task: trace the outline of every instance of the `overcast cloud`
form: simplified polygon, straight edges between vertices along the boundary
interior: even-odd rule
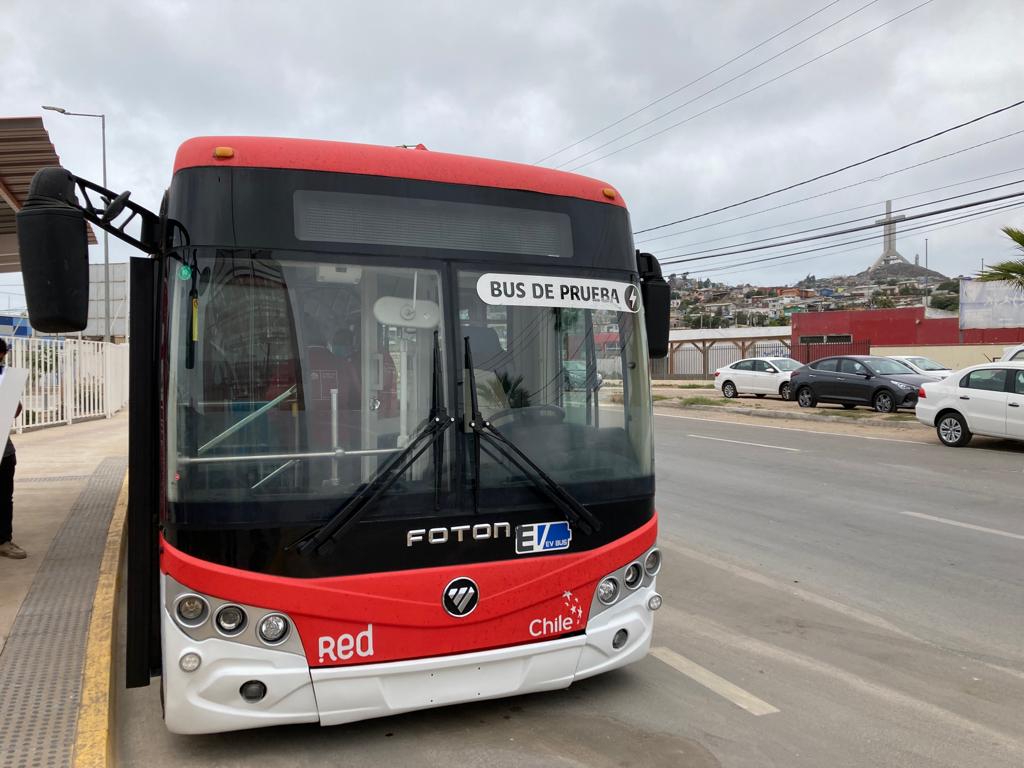
[[[107,115],[109,184],[155,209],[168,180],[176,147],[188,137],[207,134],[244,134],[320,138],[390,145],[422,142],[432,149],[532,163],[694,79],[823,6],[829,0],[689,0],[685,2],[374,2],[49,2],[4,0],[0,40],[4,69],[0,90],[2,116],[41,115],[66,168],[100,180],[99,122],[39,111],[41,103]],[[617,186],[629,203],[635,230],[683,218],[810,177],[1024,99],[1024,59],[1019,51],[1024,8],[1022,0],[937,0],[806,67],[655,138],[579,169]],[[643,244],[663,257],[882,212],[883,205],[766,232],[694,246],[687,245],[1024,167],[1024,134],[907,172],[760,215],[755,211],[865,179],[1024,129],[1023,106],[905,152],[785,194],[655,234],[664,234],[742,216],[736,221]],[[788,70],[919,4],[922,0],[878,0],[836,27],[630,137],[567,165],[570,169],[690,116]],[[1014,254],[998,228],[1007,224],[1024,227],[1024,207],[954,227],[905,235],[896,245],[911,261],[929,239],[930,265],[949,275],[973,273],[979,266]],[[544,162],[555,166],[693,98],[862,6],[868,0],[842,1],[739,61],[593,140]],[[861,271],[882,251],[879,241],[845,255],[828,252],[708,275],[729,282],[788,283],[812,272],[820,276]],[[1024,170],[894,203],[897,208],[1024,177]],[[112,259],[125,260],[132,249],[112,241]]]

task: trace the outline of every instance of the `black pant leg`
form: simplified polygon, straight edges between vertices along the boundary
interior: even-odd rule
[[[12,540],[13,501],[14,480],[16,461],[16,455],[12,454],[0,460],[0,544]]]

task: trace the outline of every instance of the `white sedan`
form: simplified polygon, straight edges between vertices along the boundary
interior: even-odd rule
[[[770,357],[744,358],[714,372],[714,385],[725,398],[734,398],[741,394],[752,393],[759,397],[763,397],[767,394],[777,394],[784,400],[790,400],[792,396],[789,380],[793,370],[800,368],[803,364],[790,358]]]
[[[949,367],[923,356],[917,355],[908,355],[904,356],[892,355],[889,357],[903,363],[919,374],[940,379],[944,379],[953,372]]]
[[[1024,361],[1018,362],[999,362],[973,366],[956,372],[942,381],[925,383],[919,390],[915,416],[924,424],[935,427],[940,441],[950,447],[966,446],[974,434],[986,436],[1024,440]]]

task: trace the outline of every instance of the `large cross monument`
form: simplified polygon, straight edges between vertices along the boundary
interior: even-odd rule
[[[895,264],[910,264],[895,248],[895,222],[905,219],[905,215],[892,216],[891,201],[886,201],[886,214],[884,218],[876,221],[875,224],[883,224],[883,253],[874,263],[870,269],[873,270]]]

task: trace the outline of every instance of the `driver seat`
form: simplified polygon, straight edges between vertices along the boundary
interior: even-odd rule
[[[502,348],[496,332],[492,327],[465,325],[461,327],[463,338],[469,337],[473,358],[478,406],[483,417],[487,418],[510,407],[507,394],[499,376],[498,369],[507,354]],[[465,413],[471,413],[472,406],[467,386],[466,394]]]

